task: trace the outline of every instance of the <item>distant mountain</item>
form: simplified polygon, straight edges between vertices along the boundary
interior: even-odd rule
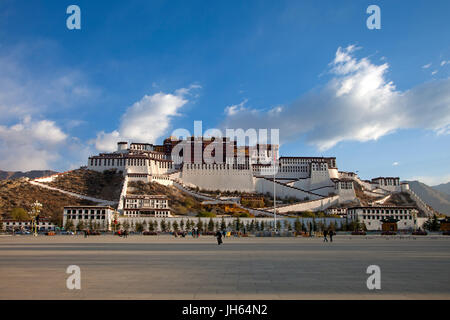
[[[21,178],[26,177],[33,179],[37,178],[51,175],[57,173],[57,172],[49,170],[34,170],[25,172],[17,171],[6,171],[0,170],[0,180],[17,179]]]
[[[415,192],[422,200],[436,210],[446,215],[450,215],[450,194],[444,193],[433,188],[425,184],[418,181],[406,181],[409,185],[411,190]]]
[[[450,195],[450,182],[447,183],[438,185],[432,187],[433,189],[441,192]]]

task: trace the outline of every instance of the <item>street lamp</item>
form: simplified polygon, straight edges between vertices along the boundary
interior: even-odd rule
[[[39,214],[43,206],[43,205],[36,200],[31,206],[31,210],[29,213],[32,219],[32,232],[34,226],[34,230],[33,235],[36,236],[37,236],[37,224],[39,220]]]
[[[116,230],[116,226],[118,222],[118,211],[114,211],[113,216],[113,220],[114,218],[113,222],[114,226],[113,235],[115,235]]]

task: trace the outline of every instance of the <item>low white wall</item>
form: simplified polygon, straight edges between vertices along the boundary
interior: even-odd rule
[[[302,191],[281,183],[275,183],[276,189],[276,193],[277,197],[281,198],[292,197],[296,198],[300,200],[304,200],[306,198],[313,200],[321,198],[321,196]],[[269,179],[261,178],[257,177],[259,178],[255,178],[255,188],[257,192],[264,194],[268,193],[272,195],[274,190],[274,185],[273,180]]]
[[[298,203],[290,205],[277,207],[276,209],[277,213],[299,212],[306,211],[322,211],[326,209],[331,206],[338,204],[339,200],[339,196],[335,196],[329,197],[322,199]],[[264,209],[273,213],[273,208],[268,208]]]
[[[201,220],[204,226],[207,226],[211,218],[212,219],[214,223],[219,222],[219,228],[222,221],[222,217],[216,217],[212,218],[203,217],[201,218],[189,216],[181,217],[182,216],[164,218],[148,217],[139,217],[131,218],[119,216],[119,221],[122,225],[126,220],[131,225],[132,221],[134,224],[139,223],[143,223],[144,221],[148,224],[149,221],[156,221],[158,224],[158,229],[160,232],[160,223],[163,219],[166,223],[170,222],[172,225],[174,221],[177,221],[180,230],[180,225],[181,221],[184,221],[185,226],[188,220],[197,224],[198,221]],[[249,223],[250,224],[252,220],[260,222],[262,221],[267,222],[272,222],[275,220],[272,218],[239,218],[240,221],[245,224]],[[228,225],[229,222],[234,223],[237,218],[233,217],[224,217],[225,223]]]

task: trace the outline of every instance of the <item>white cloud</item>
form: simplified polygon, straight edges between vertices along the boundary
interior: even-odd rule
[[[42,72],[31,72],[28,68],[24,67],[25,63],[22,59],[15,56],[5,55],[0,55],[0,121],[8,121],[23,117],[27,115],[40,115],[47,111],[55,109],[68,108],[76,104],[78,108],[83,99],[92,97],[96,95],[97,89],[92,89],[85,85],[84,77],[80,71],[68,69],[57,72],[50,71]]]
[[[400,129],[409,128],[423,128],[433,130],[438,133],[446,133],[450,123],[450,79],[435,80],[415,87],[406,91],[398,91],[393,83],[385,78],[389,68],[388,63],[374,64],[367,58],[358,59],[354,57],[355,47],[350,46],[346,48],[338,48],[335,58],[330,64],[331,79],[323,87],[307,93],[290,105],[283,107],[279,112],[267,111],[249,108],[235,108],[227,116],[222,125],[229,128],[276,128],[280,129],[281,142],[297,140],[302,134],[308,143],[315,145],[321,150],[329,149],[342,141],[350,140],[363,142],[376,139]]]
[[[398,166],[399,164],[399,162],[393,162],[392,165],[394,166]]]
[[[113,131],[109,133],[99,132],[94,142],[97,150],[104,151],[115,151],[119,140],[154,143],[156,139],[166,133],[170,127],[171,120],[175,117],[180,115],[179,111],[189,100],[185,97],[192,94],[192,90],[202,87],[198,85],[192,85],[187,88],[177,89],[174,94],[160,92],[152,95],[146,95],[141,99],[128,108],[121,118],[119,129]]]
[[[421,67],[424,69],[428,69],[432,64],[433,63],[428,63],[430,64],[427,64]]]
[[[58,49],[54,43],[43,40],[31,43],[23,44],[10,47],[3,46],[0,55],[0,169],[7,170],[21,170],[44,169],[64,170],[69,161],[81,163],[85,161],[82,157],[89,153],[88,147],[82,145],[80,141],[64,132],[58,124],[53,121],[46,119],[46,114],[54,110],[59,110],[76,106],[80,108],[85,99],[95,97],[98,91],[87,86],[84,75],[76,69],[56,66],[54,53]],[[64,128],[71,128],[80,124],[82,120],[70,119]],[[48,59],[39,59],[39,64],[36,63],[36,52]]]
[[[229,116],[236,114],[238,112],[245,110],[245,105],[248,101],[248,99],[244,99],[241,103],[234,105],[227,106],[224,111],[226,115],[230,115]]]
[[[439,71],[435,70],[430,74],[433,75],[434,75],[438,73],[438,72]]]
[[[47,169],[51,168],[53,163],[60,158],[59,148],[65,146],[69,136],[61,130],[53,121],[46,120],[34,121],[29,117],[25,117],[22,121],[10,126],[6,126],[0,125],[0,167],[4,170],[20,170]]]

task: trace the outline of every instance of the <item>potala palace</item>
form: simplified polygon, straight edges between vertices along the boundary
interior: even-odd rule
[[[90,156],[84,169],[102,172],[114,171],[123,175],[118,198],[106,200],[57,188],[49,184],[66,172],[35,179],[29,183],[97,203],[93,206],[74,206],[69,203],[64,207],[63,226],[70,220],[76,225],[80,223],[103,222],[110,231],[113,223],[153,222],[166,218],[181,223],[187,216],[173,214],[169,198],[162,192],[158,194],[133,194],[132,182],[156,183],[174,188],[201,201],[203,206],[213,205],[228,208],[230,214],[214,218],[215,222],[223,218],[228,223],[233,220],[233,210],[242,210],[249,214],[249,221],[255,217],[262,220],[271,219],[277,214],[286,216],[307,211],[320,212],[358,220],[366,225],[368,230],[381,230],[382,222],[388,219],[397,219],[399,229],[414,229],[421,227],[427,218],[439,214],[412,191],[407,183],[401,182],[399,177],[379,177],[368,180],[361,180],[356,173],[340,171],[335,157],[284,157],[279,155],[279,146],[275,144],[255,144],[251,146],[241,146],[228,138],[214,138],[194,137],[182,138],[169,137],[161,144],[118,142],[117,151]],[[261,201],[262,197],[276,198],[275,206],[244,206],[242,201]],[[401,205],[393,205],[390,198],[411,198],[405,202],[400,201]]]
[[[198,137],[183,139],[171,137],[164,140],[163,145],[155,145],[147,143],[135,143],[119,142],[117,151],[89,157],[87,167],[88,169],[102,172],[109,169],[116,169],[124,173],[125,179],[123,195],[126,195],[127,183],[133,181],[156,182],[166,185],[174,185],[188,189],[219,191],[236,191],[250,193],[271,194],[276,193],[277,198],[294,198],[299,201],[294,204],[281,206],[276,209],[278,213],[293,211],[316,211],[357,200],[355,193],[355,183],[359,184],[368,196],[387,198],[392,192],[410,192],[407,184],[401,183],[399,177],[379,177],[369,181],[360,179],[355,173],[339,171],[335,157],[280,157],[278,145],[264,144],[257,144],[253,146],[239,146],[228,138],[219,139]],[[123,199],[120,199],[118,210],[123,210],[124,206]],[[384,203],[382,198],[378,204]]]

